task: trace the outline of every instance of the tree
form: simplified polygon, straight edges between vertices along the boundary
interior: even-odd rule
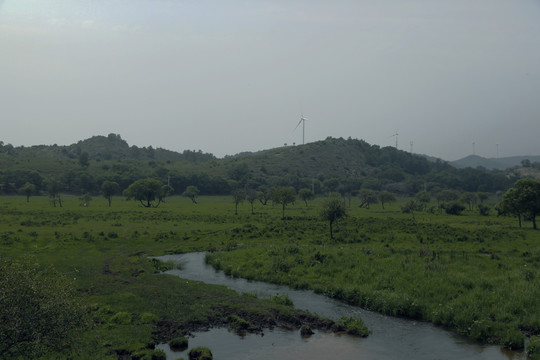
[[[163,200],[166,194],[164,192],[164,185],[159,181],[155,179],[147,178],[138,180],[131,184],[123,193],[127,200],[132,200],[130,199],[138,200],[142,206],[147,208],[154,207],[158,207]]]
[[[369,209],[371,203],[372,204],[377,203],[378,201],[376,194],[373,190],[367,189],[361,189],[359,193],[360,202],[361,202],[359,206],[361,208],[365,208]]]
[[[72,287],[65,277],[60,276],[51,268],[46,268],[30,263],[20,263],[0,256],[0,359],[40,358],[52,351],[57,352],[70,349],[76,340],[79,331],[85,328],[88,323],[85,308],[79,303]]]
[[[108,201],[109,207],[111,207],[112,196],[113,196],[119,192],[120,187],[118,183],[117,182],[109,181],[105,180],[102,184],[101,189],[103,195]]]
[[[260,185],[258,189],[258,199],[264,207],[270,199],[271,198],[270,194],[271,194],[270,188],[266,185]]]
[[[89,166],[89,154],[86,152],[82,152],[84,153],[81,153],[78,160],[81,167],[85,168]]]
[[[250,203],[251,207],[251,214],[254,214],[254,203],[259,197],[259,193],[253,189],[250,189],[246,190],[246,198],[249,203]]]
[[[292,203],[296,200],[296,196],[294,188],[290,187],[282,187],[272,190],[272,199],[274,202],[282,205],[282,219],[285,219],[285,209],[288,204]]]
[[[523,213],[519,203],[519,194],[517,188],[510,188],[503,196],[502,200],[497,207],[500,215],[501,214],[517,216],[518,220],[519,228],[523,227],[522,226],[522,217]]]
[[[421,205],[422,203],[422,210],[425,209],[425,208],[429,202],[430,202],[431,198],[430,194],[426,191],[420,191],[422,192],[418,192],[415,196],[415,198]]]
[[[89,206],[90,201],[92,200],[92,196],[88,193],[85,193],[84,195],[80,197],[81,202],[82,201],[81,205],[85,207]]]
[[[301,190],[300,188],[298,195],[301,200],[305,202],[306,207],[308,206],[308,202],[309,200],[313,200],[315,196],[311,189],[306,188],[302,188]]]
[[[244,201],[246,197],[246,193],[245,191],[240,189],[237,189],[232,192],[233,201],[235,204],[235,215],[238,215],[238,210],[237,212],[238,206],[239,204]]]
[[[462,194],[460,198],[460,202],[461,202],[468,205],[469,212],[470,211],[472,211],[475,204],[476,204],[477,200],[477,194],[472,192],[466,192]]]
[[[477,196],[481,204],[485,203],[483,202],[485,201],[489,198],[489,194],[485,192],[479,192],[478,191]]]
[[[29,199],[31,195],[35,193],[36,189],[35,185],[32,184],[28,182],[26,182],[23,186],[19,188],[19,194],[27,196],[26,197],[27,202],[29,202]]]
[[[540,181],[526,178],[518,180],[515,184],[514,187],[510,189],[503,195],[503,199],[501,203],[502,211],[518,216],[521,227],[521,216],[524,215],[532,221],[534,229],[537,229],[536,220],[537,213],[540,213]]]
[[[47,192],[49,193],[49,197],[54,207],[56,207],[57,202],[61,208],[62,207],[62,203],[59,191],[59,186],[58,182],[54,181],[47,186]]]
[[[346,216],[347,212],[346,211],[346,207],[344,201],[340,198],[336,197],[332,197],[324,200],[320,214],[321,218],[324,220],[329,221],[330,238],[333,239],[333,223],[338,220]]]
[[[162,186],[158,195],[158,198],[159,202],[165,202],[165,197],[169,196],[174,193],[174,189],[172,186],[168,185],[162,185]]]
[[[197,204],[197,202],[196,198],[200,191],[199,190],[196,186],[192,185],[188,185],[190,186],[187,186],[185,191],[183,192],[182,196],[189,198],[195,204]]]
[[[395,202],[396,200],[396,198],[394,194],[388,191],[381,191],[379,194],[379,199],[381,203],[382,209],[384,209],[384,204],[386,203]]]

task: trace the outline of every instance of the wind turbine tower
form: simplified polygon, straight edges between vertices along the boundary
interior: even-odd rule
[[[395,148],[398,149],[398,132],[396,131],[397,132],[389,137],[395,137]]]
[[[303,116],[303,112],[301,115],[300,121],[295,128],[295,131],[302,122],[302,143],[304,146],[305,142],[305,121],[308,120],[308,119]]]

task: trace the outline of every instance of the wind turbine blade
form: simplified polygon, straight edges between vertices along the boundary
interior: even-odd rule
[[[303,119],[301,119],[293,131],[297,129],[300,124],[302,123]]]

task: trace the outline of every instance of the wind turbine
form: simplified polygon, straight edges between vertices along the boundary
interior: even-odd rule
[[[303,112],[301,115],[301,117],[299,123],[297,125],[294,130],[295,131],[302,122],[302,127],[303,135],[302,139],[303,139],[302,143],[304,146],[305,142],[305,121],[308,120],[308,119],[303,116]]]
[[[397,132],[389,137],[395,137],[395,148],[398,149],[398,131],[395,131]]]

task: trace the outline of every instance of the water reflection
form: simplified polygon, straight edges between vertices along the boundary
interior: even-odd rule
[[[481,345],[428,323],[386,316],[360,309],[309,291],[294,290],[287,287],[235,278],[229,278],[221,271],[217,272],[210,266],[204,263],[204,253],[190,253],[186,254],[162,256],[158,259],[184,264],[182,268],[165,272],[188,279],[226,286],[241,293],[246,292],[254,293],[259,297],[266,298],[279,294],[286,294],[294,303],[295,307],[333,319],[338,319],[344,316],[360,316],[372,332],[371,336],[362,339],[319,332],[309,339],[302,339],[298,332],[290,332],[277,329],[271,332],[267,331],[265,336],[247,335],[244,339],[223,329],[215,329],[209,332],[197,333],[195,338],[190,340],[190,345],[205,341],[201,346],[209,347],[213,351],[215,359],[297,359],[301,358],[324,359],[338,357],[348,359],[399,359],[452,360],[456,359],[525,360],[524,352],[503,351],[500,347]],[[187,357],[187,353],[181,354],[177,357]]]

